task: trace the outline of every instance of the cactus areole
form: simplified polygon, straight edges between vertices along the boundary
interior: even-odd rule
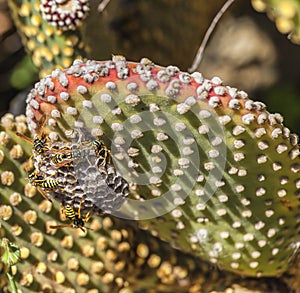
[[[75,30],[82,22],[87,15],[90,9],[88,0],[42,0],[40,6],[41,11],[44,19],[49,23],[54,26],[59,28],[64,31],[69,30]]]
[[[114,56],[111,61],[86,61],[76,60],[71,67],[65,70],[56,70],[50,75],[40,80],[28,95],[26,115],[29,127],[34,134],[46,133],[53,145],[59,141],[71,141],[74,130],[85,129],[93,138],[101,138],[111,152],[114,167],[128,183],[130,192],[123,206],[113,214],[119,217],[139,220],[141,228],[149,230],[152,234],[166,241],[176,248],[211,262],[221,268],[250,276],[278,276],[285,272],[298,251],[300,238],[299,163],[299,151],[298,138],[283,126],[281,115],[267,112],[263,103],[250,100],[245,92],[224,85],[218,76],[208,80],[199,73],[188,74],[180,71],[176,66],[161,67],[144,58],[138,63],[127,62],[123,56]],[[89,194],[84,194],[82,211],[88,212]],[[49,192],[55,198],[63,202],[63,188],[59,195]],[[74,185],[74,202],[78,204],[81,195],[77,193]],[[46,123],[41,125],[45,116]]]

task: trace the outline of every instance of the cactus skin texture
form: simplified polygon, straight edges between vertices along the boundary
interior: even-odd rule
[[[253,8],[259,12],[266,12],[269,18],[274,21],[278,30],[283,34],[288,34],[288,38],[295,44],[300,44],[300,5],[299,1],[295,0],[252,0],[252,4]]]
[[[8,2],[14,19],[15,24],[22,38],[23,43],[31,56],[34,64],[40,71],[40,76],[42,77],[48,74],[55,68],[64,68],[70,66],[74,59],[76,58],[85,56],[84,44],[81,39],[81,35],[78,30],[70,31],[64,31],[51,25],[44,19],[40,10],[40,1],[9,0]]]
[[[122,56],[114,56],[112,61],[82,63],[79,59],[66,71],[57,70],[37,84],[28,96],[27,119],[30,128],[34,133],[39,132],[40,122],[45,116],[49,119],[44,128],[51,140],[66,139],[73,128],[83,127],[88,128],[93,136],[100,136],[112,150],[115,166],[131,185],[131,199],[143,200],[160,199],[170,190],[173,207],[164,209],[169,203],[159,202],[154,212],[149,206],[128,205],[122,208],[120,216],[142,220],[140,226],[183,252],[187,252],[240,275],[260,277],[265,276],[279,276],[283,274],[297,253],[299,241],[299,151],[298,138],[282,125],[282,116],[266,112],[264,104],[250,100],[245,92],[223,86],[221,80],[216,77],[211,80],[204,79],[200,73],[189,74],[179,71],[178,67],[170,66],[165,68],[157,66],[145,58],[139,63],[127,62]],[[149,168],[153,172],[141,181],[137,181]],[[165,171],[160,163],[166,161]],[[211,196],[207,197],[212,188]]]
[[[7,114],[2,118],[0,128],[1,137],[0,146],[1,162],[0,201],[1,237],[6,237],[20,248],[21,261],[12,266],[13,277],[19,290],[23,292],[87,292],[91,293],[100,292],[114,292],[118,293],[145,292],[153,293],[166,292],[206,293],[211,292],[240,292],[244,289],[251,293],[264,292],[285,292],[289,290],[281,280],[274,278],[242,278],[232,273],[219,271],[210,264],[173,248],[167,243],[138,228],[137,222],[124,220],[109,216],[94,217],[89,226],[93,230],[83,234],[80,229],[63,229],[57,230],[49,229],[49,225],[56,223],[59,218],[59,207],[45,200],[23,178],[27,177],[24,170],[31,167],[25,162],[30,153],[31,145],[15,135],[16,131],[28,134],[24,116],[17,117]],[[8,281],[2,273],[6,271],[4,264],[0,262],[0,292],[7,292]],[[8,169],[14,174],[14,179],[6,173]]]

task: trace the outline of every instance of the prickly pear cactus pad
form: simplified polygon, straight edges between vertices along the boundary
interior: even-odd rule
[[[139,220],[140,226],[174,247],[217,265],[221,268],[249,276],[278,276],[285,272],[298,250],[300,237],[299,189],[300,185],[299,168],[300,164],[298,138],[285,128],[281,116],[267,112],[263,103],[250,100],[245,92],[224,85],[218,76],[208,80],[199,73],[187,74],[174,66],[160,67],[145,58],[138,63],[127,62],[123,56],[114,56],[112,61],[75,61],[71,67],[63,71],[57,70],[37,83],[28,96],[27,121],[32,132],[38,134],[43,130],[54,144],[58,140],[72,141],[71,133],[76,129],[85,129],[96,139],[100,138],[111,151],[113,166],[130,185],[130,194],[120,209],[111,214],[122,218]],[[46,124],[41,123],[46,116]]]
[[[9,0],[8,2],[11,9],[13,18],[27,50],[31,56],[35,66],[40,69],[40,76],[42,77],[49,73],[55,68],[64,68],[70,66],[75,58],[85,56],[84,45],[81,39],[81,35],[79,31],[74,29],[81,23],[82,17],[87,15],[88,9],[86,1],[80,1],[79,12],[74,8],[78,7],[73,3],[69,8],[66,2],[74,2],[72,1],[52,1],[53,3],[60,2],[55,12],[57,13],[62,12],[60,22],[53,27],[53,19],[58,19],[54,15],[49,16],[53,10],[53,6],[50,10],[48,1],[42,1],[35,0],[31,1],[17,0]],[[65,30],[72,27],[73,31]],[[61,5],[66,9],[60,9]],[[68,9],[72,10],[68,15]],[[82,9],[85,12],[83,16]],[[58,26],[62,23],[62,27]]]
[[[172,248],[169,244],[164,242],[153,236],[149,232],[138,229],[138,221],[130,221],[109,216],[94,217],[85,227],[90,228],[84,232],[79,229],[66,228],[57,230],[49,228],[62,220],[59,211],[59,205],[43,199],[34,186],[30,185],[25,179],[27,170],[31,168],[27,161],[32,145],[16,135],[16,131],[28,135],[24,116],[14,118],[10,113],[1,118],[0,131],[0,236],[0,292],[11,292],[13,282],[19,292],[29,292],[116,293],[151,292],[155,293],[166,292],[198,293],[219,292],[237,292],[241,290],[258,293],[272,292],[276,293],[287,292],[288,288],[281,280],[274,278],[242,278],[232,273],[217,270],[210,264],[191,255]],[[9,280],[6,274],[11,271]]]

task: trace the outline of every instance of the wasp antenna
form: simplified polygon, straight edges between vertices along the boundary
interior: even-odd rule
[[[38,190],[44,198],[52,203],[52,201],[41,188],[37,187],[39,188],[37,188]]]
[[[20,137],[26,141],[31,142],[29,143],[33,144],[33,140],[25,135],[19,132],[16,132],[16,135]]]
[[[86,232],[85,229],[89,229],[88,228],[80,226],[81,227],[77,227],[81,229],[82,232],[83,230],[84,234]]]
[[[39,126],[41,130],[42,130],[46,123],[47,119],[47,115],[44,115],[41,119],[40,123],[39,121]]]

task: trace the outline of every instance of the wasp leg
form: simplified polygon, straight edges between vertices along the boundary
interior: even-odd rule
[[[89,218],[90,220],[91,214],[91,209],[86,215],[84,219],[84,222],[88,222]]]
[[[84,227],[80,226],[79,227],[82,231],[83,232],[85,233],[86,231]]]
[[[62,225],[49,226],[49,228],[54,229],[58,229],[66,227],[72,227],[72,224],[60,224]]]
[[[43,190],[39,187],[37,187],[37,189],[44,198],[52,203],[52,201],[46,194],[44,190]]]
[[[111,152],[112,151],[108,150],[107,154],[108,160],[107,158],[108,164],[111,164]]]
[[[82,200],[80,200],[79,207],[77,212],[78,214],[78,218],[81,219],[81,212]]]
[[[102,162],[100,164],[101,166],[105,166],[106,163],[111,164],[111,151],[109,150],[105,150]]]

